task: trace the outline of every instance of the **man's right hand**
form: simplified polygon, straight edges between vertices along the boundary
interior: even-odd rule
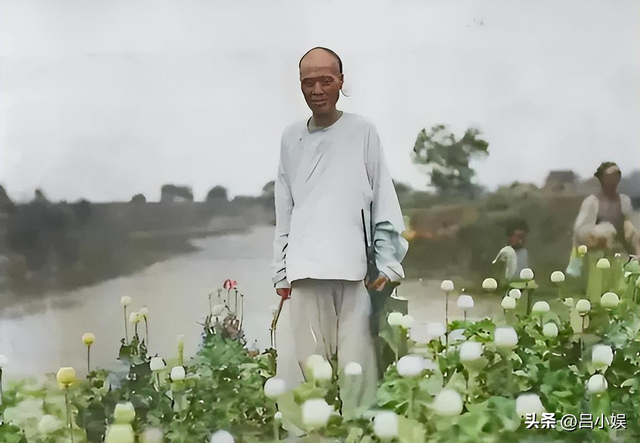
[[[290,298],[291,294],[291,288],[278,288],[277,287],[276,292],[282,299],[286,300]]]

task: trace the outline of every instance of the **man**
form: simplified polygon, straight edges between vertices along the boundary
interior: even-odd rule
[[[505,273],[505,280],[511,281],[519,278],[520,272],[524,269],[529,267],[528,262],[528,252],[525,247],[526,239],[529,229],[528,224],[523,220],[516,220],[509,223],[506,230],[508,245],[501,249],[493,263],[501,260],[506,262]]]
[[[341,60],[332,50],[315,47],[304,55],[299,64],[301,87],[306,102],[312,112],[311,118],[293,124],[286,128],[282,137],[279,169],[275,185],[276,227],[274,246],[273,281],[279,296],[290,299],[291,323],[297,359],[302,370],[311,354],[319,354],[330,360],[336,356],[340,368],[351,362],[358,362],[363,368],[364,383],[360,396],[361,403],[372,403],[375,399],[377,373],[373,343],[369,328],[370,298],[364,283],[367,267],[361,210],[365,213],[366,227],[373,220],[376,261],[381,274],[374,282],[367,282],[369,289],[381,290],[390,280],[396,281],[404,276],[400,263],[407,251],[407,241],[399,235],[404,231],[404,221],[392,181],[383,160],[379,137],[373,124],[361,116],[340,111],[336,107],[344,80]]]

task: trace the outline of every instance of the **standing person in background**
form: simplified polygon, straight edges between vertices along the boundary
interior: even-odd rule
[[[526,238],[529,232],[529,227],[525,220],[519,219],[509,223],[506,230],[508,245],[501,249],[496,258],[494,259],[493,264],[502,261],[506,261],[505,272],[505,280],[511,281],[519,278],[520,272],[524,269],[529,267],[528,260],[528,252],[525,246],[526,242]]]
[[[291,324],[297,359],[302,370],[311,354],[320,354],[328,360],[337,359],[339,370],[352,361],[362,365],[364,382],[359,396],[361,404],[372,404],[375,400],[377,377],[375,351],[369,328],[371,304],[367,289],[383,289],[391,280],[396,281],[404,276],[401,261],[407,252],[407,241],[400,236],[404,229],[404,222],[395,189],[383,158],[383,153],[376,127],[368,120],[358,115],[340,111],[336,107],[344,81],[342,61],[335,52],[325,48],[314,48],[303,56],[299,64],[301,90],[313,116],[286,127],[282,136],[279,168],[275,185],[276,227],[274,246],[273,280],[278,296],[290,299]],[[373,220],[376,262],[381,274],[375,281],[364,281],[368,269],[363,237],[362,209],[367,219]]]

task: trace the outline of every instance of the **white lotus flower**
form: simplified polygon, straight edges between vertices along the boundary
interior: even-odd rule
[[[306,364],[307,364],[307,368],[312,369],[317,365],[325,363],[325,358],[320,355],[314,354],[309,357],[308,358]]]
[[[517,289],[513,288],[515,289],[511,289],[508,294],[509,296],[510,297],[516,300],[518,300],[520,299],[522,294],[521,291],[522,290]]]
[[[581,299],[576,303],[575,307],[577,311],[580,315],[585,315],[589,312],[591,308],[591,303],[587,300],[585,299]]]
[[[414,322],[414,318],[410,315],[404,315],[401,320],[400,326],[403,328],[407,330],[411,329],[412,326]]]
[[[533,280],[534,278],[534,272],[529,268],[526,268],[522,269],[519,276],[521,280]]]
[[[555,338],[558,336],[559,332],[558,326],[553,322],[547,322],[543,327],[543,335],[548,338]]]
[[[89,346],[93,344],[95,341],[95,335],[92,333],[85,333],[82,337],[82,341],[85,345]]]
[[[618,295],[613,292],[608,292],[604,294],[603,294],[601,298],[601,305],[606,308],[609,309],[615,308],[619,303],[619,299]]]
[[[505,296],[502,300],[501,305],[504,310],[512,310],[516,308],[517,303],[515,299],[509,296]]]
[[[542,314],[546,313],[550,311],[550,307],[548,303],[544,301],[539,301],[535,303],[534,304],[532,308],[532,313],[537,314]]]
[[[283,416],[281,412],[279,411],[277,411],[274,415],[274,420],[277,421],[282,421]]]
[[[388,315],[387,320],[388,324],[391,326],[401,326],[402,322],[403,315],[399,312],[393,312]]]
[[[472,362],[477,360],[481,358],[483,351],[483,347],[482,343],[469,341],[465,341],[460,347],[459,356],[461,362]]]
[[[457,305],[461,310],[466,311],[474,308],[474,301],[472,297],[464,294],[459,296],[457,301]]]
[[[406,355],[401,358],[397,363],[397,369],[399,374],[403,377],[414,377],[419,375],[423,370],[423,361],[422,357],[414,355]]]
[[[186,376],[186,372],[184,367],[182,366],[177,366],[172,368],[170,375],[172,381],[180,381],[185,380]]]
[[[344,372],[345,370],[345,375],[350,376],[357,376],[362,375],[363,371],[362,367],[359,363],[355,362],[349,362],[345,367]]]
[[[164,443],[164,434],[161,428],[147,428],[141,435],[141,443]]]
[[[138,312],[132,312],[131,314],[130,312],[129,319],[130,323],[136,324],[142,321],[143,320],[143,316]]]
[[[518,342],[518,337],[516,331],[511,327],[499,327],[495,329],[494,338],[495,345],[500,349],[509,350],[516,346]]]
[[[588,251],[588,247],[585,245],[580,245],[577,249],[578,254],[582,256],[586,255]]]
[[[159,357],[152,357],[150,361],[150,370],[154,372],[163,370],[167,367],[163,359]]]
[[[398,437],[399,429],[397,414],[392,411],[380,411],[375,416],[373,424],[373,430],[375,435],[380,439],[384,441],[393,439]]]
[[[587,391],[589,394],[596,395],[600,394],[606,391],[608,387],[608,382],[602,374],[595,374],[588,380],[587,387]]]
[[[210,443],[234,443],[234,438],[232,434],[231,434],[227,431],[224,430],[220,430],[216,432],[211,436]]]
[[[452,389],[443,389],[436,397],[433,404],[433,409],[438,415],[445,416],[457,416],[461,414],[463,409],[463,401],[461,395],[456,391]]]
[[[218,317],[221,316],[225,309],[226,308],[224,304],[217,304],[213,306],[211,312],[214,317]],[[277,311],[277,306],[276,309]]]
[[[105,443],[135,443],[135,435],[132,426],[129,424],[112,424],[107,430],[106,436],[104,442]]]
[[[118,424],[131,424],[135,418],[136,414],[135,409],[132,403],[127,402],[125,403],[119,403],[115,406],[114,415],[114,422]]]
[[[54,416],[50,415],[44,415],[40,420],[38,424],[38,430],[41,434],[45,435],[50,434],[57,431],[63,427],[63,423]]]
[[[600,258],[596,264],[596,267],[600,269],[608,269],[612,266],[611,265],[608,259],[604,258]]]
[[[443,280],[441,284],[441,289],[446,292],[450,292],[454,290],[454,285],[453,281],[449,280]]]
[[[264,386],[264,393],[267,398],[274,399],[283,395],[286,391],[286,382],[281,379],[273,377],[267,380]]]
[[[444,335],[446,331],[446,330],[443,324],[438,322],[432,322],[427,324],[427,334],[433,338],[438,338]]]
[[[0,369],[3,369],[8,363],[8,359],[5,355],[1,354],[0,355]]]
[[[595,345],[592,350],[592,364],[596,370],[604,370],[610,366],[613,360],[614,356],[612,348],[609,346],[599,344],[601,345]]]
[[[522,418],[528,414],[534,414],[538,417],[541,417],[543,412],[545,412],[545,409],[541,402],[540,398],[537,394],[529,393],[520,395],[516,400],[516,411]]]
[[[123,307],[128,306],[132,301],[131,297],[127,296],[123,296],[121,299],[121,302],[120,302]]]
[[[331,380],[333,376],[333,369],[330,363],[326,361],[317,364],[312,368],[314,380],[324,381]]]
[[[486,278],[483,282],[481,287],[485,290],[489,291],[493,291],[497,289],[498,285],[497,281],[495,279],[491,278]]]
[[[308,399],[302,406],[302,420],[305,426],[312,428],[325,427],[333,411],[324,399]]]
[[[564,273],[560,271],[555,271],[551,274],[550,281],[554,283],[560,283],[565,282],[566,279]]]
[[[564,299],[563,302],[564,305],[570,307],[570,308],[574,306],[574,299],[570,297],[568,297]]]
[[[57,373],[56,378],[59,384],[65,387],[69,387],[69,386],[77,381],[76,372],[74,368],[70,367],[64,367],[59,369]]]
[[[145,306],[144,306],[138,311],[139,315],[141,315],[143,319],[147,318],[149,314],[149,311],[147,307]]]

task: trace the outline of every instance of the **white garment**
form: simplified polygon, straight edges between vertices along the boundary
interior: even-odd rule
[[[310,133],[304,120],[286,127],[282,137],[279,168],[275,185],[276,229],[274,244],[273,281],[276,287],[288,287],[290,282],[303,279],[363,281],[367,268],[363,234],[361,210],[365,211],[366,226],[370,225],[370,202],[373,202],[373,218],[375,229],[376,258],[379,269],[394,281],[404,276],[400,263],[407,250],[407,241],[399,235],[404,231],[404,222],[393,183],[384,162],[379,137],[373,124],[363,117],[344,112],[337,121],[329,127]]]
[[[357,395],[357,404],[369,406],[376,402],[377,374],[375,351],[369,328],[369,317],[371,310],[369,294],[362,281],[356,282],[329,280],[305,280],[296,280],[292,286],[292,296],[290,300],[290,319],[299,369],[295,374],[288,373],[287,385],[294,386],[302,380],[302,370],[309,356],[313,354],[323,355],[328,361],[336,354],[338,365],[341,370],[350,362],[359,363],[363,369],[363,382]]]

